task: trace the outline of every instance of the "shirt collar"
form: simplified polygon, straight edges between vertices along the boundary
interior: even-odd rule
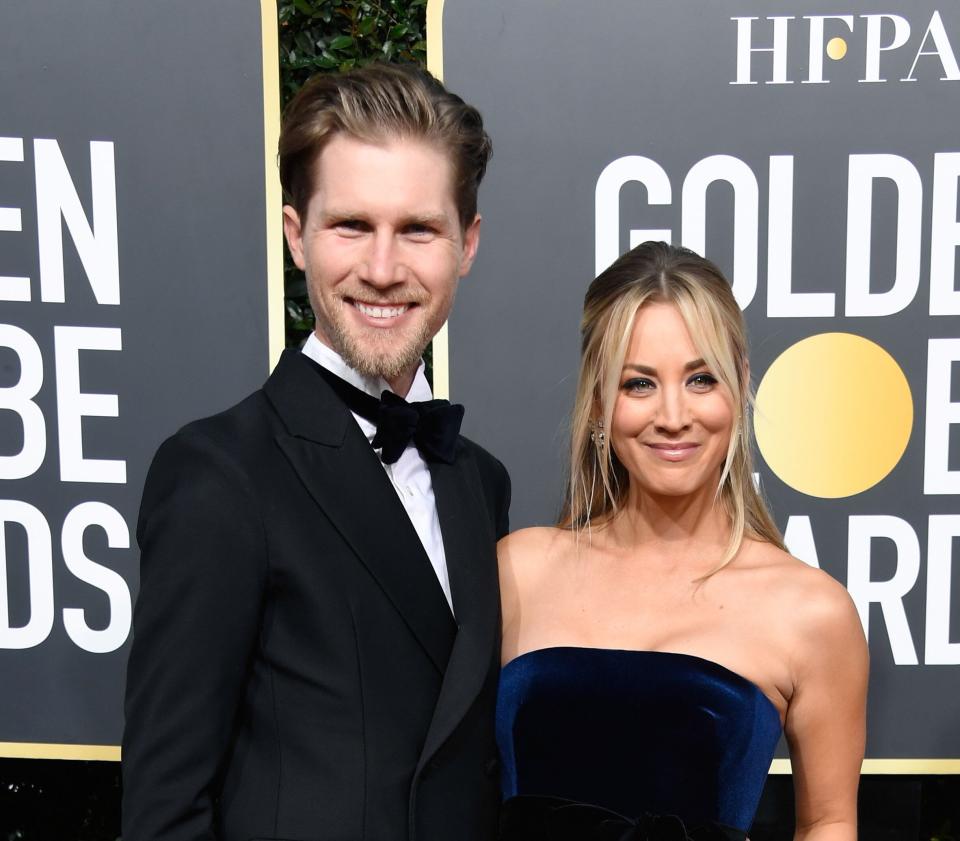
[[[384,390],[392,390],[383,378],[365,376],[351,368],[337,352],[319,340],[315,333],[310,333],[301,351],[318,364],[366,393],[379,399]],[[432,400],[432,392],[425,375],[425,365],[421,359],[406,399],[411,402]]]

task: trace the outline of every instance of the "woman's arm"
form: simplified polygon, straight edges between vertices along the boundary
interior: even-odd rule
[[[834,580],[821,573],[814,580],[815,585],[804,596],[799,614],[799,639],[793,664],[794,690],[787,711],[785,730],[790,749],[796,801],[796,822],[795,841],[855,841],[857,834],[857,791],[865,744],[865,722],[868,669],[868,651],[859,617],[846,590]]]

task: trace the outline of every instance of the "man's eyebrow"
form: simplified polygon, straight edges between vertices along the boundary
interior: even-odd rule
[[[411,225],[443,226],[450,223],[450,216],[443,211],[435,213],[414,213],[401,217],[400,226]],[[319,216],[326,222],[341,220],[350,220],[367,221],[367,213],[360,210],[352,210],[346,207],[341,208],[332,207],[324,209]]]
[[[324,208],[320,215],[322,219],[327,220],[350,219],[363,219],[365,215],[363,212],[351,210],[345,207],[341,208],[334,207]]]
[[[435,226],[442,226],[448,224],[450,220],[448,214],[441,212],[435,213],[417,213],[404,217],[404,224],[417,224]]]
[[[629,369],[648,376],[656,376],[657,372],[655,368],[637,363],[631,363],[627,362],[623,366],[625,370]],[[704,367],[708,367],[707,362],[702,358],[698,358],[685,363],[684,368],[685,372]]]

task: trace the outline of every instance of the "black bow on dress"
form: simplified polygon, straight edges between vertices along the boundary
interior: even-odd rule
[[[644,813],[634,819],[599,806],[550,797],[530,796],[516,796],[503,803],[500,841],[746,841],[746,834],[738,829],[711,822],[689,827],[676,815]]]

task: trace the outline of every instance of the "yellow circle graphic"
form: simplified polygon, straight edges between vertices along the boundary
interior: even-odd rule
[[[834,37],[828,41],[826,48],[826,52],[829,58],[836,61],[843,59],[847,52],[847,45],[844,39],[840,37]]]
[[[759,449],[768,466],[784,483],[806,495],[824,498],[842,498],[860,493],[879,483],[897,465],[908,443],[913,421],[912,395],[904,373],[889,353],[874,342],[850,333],[825,333],[806,338],[785,350],[767,370],[757,390],[754,425]]]

